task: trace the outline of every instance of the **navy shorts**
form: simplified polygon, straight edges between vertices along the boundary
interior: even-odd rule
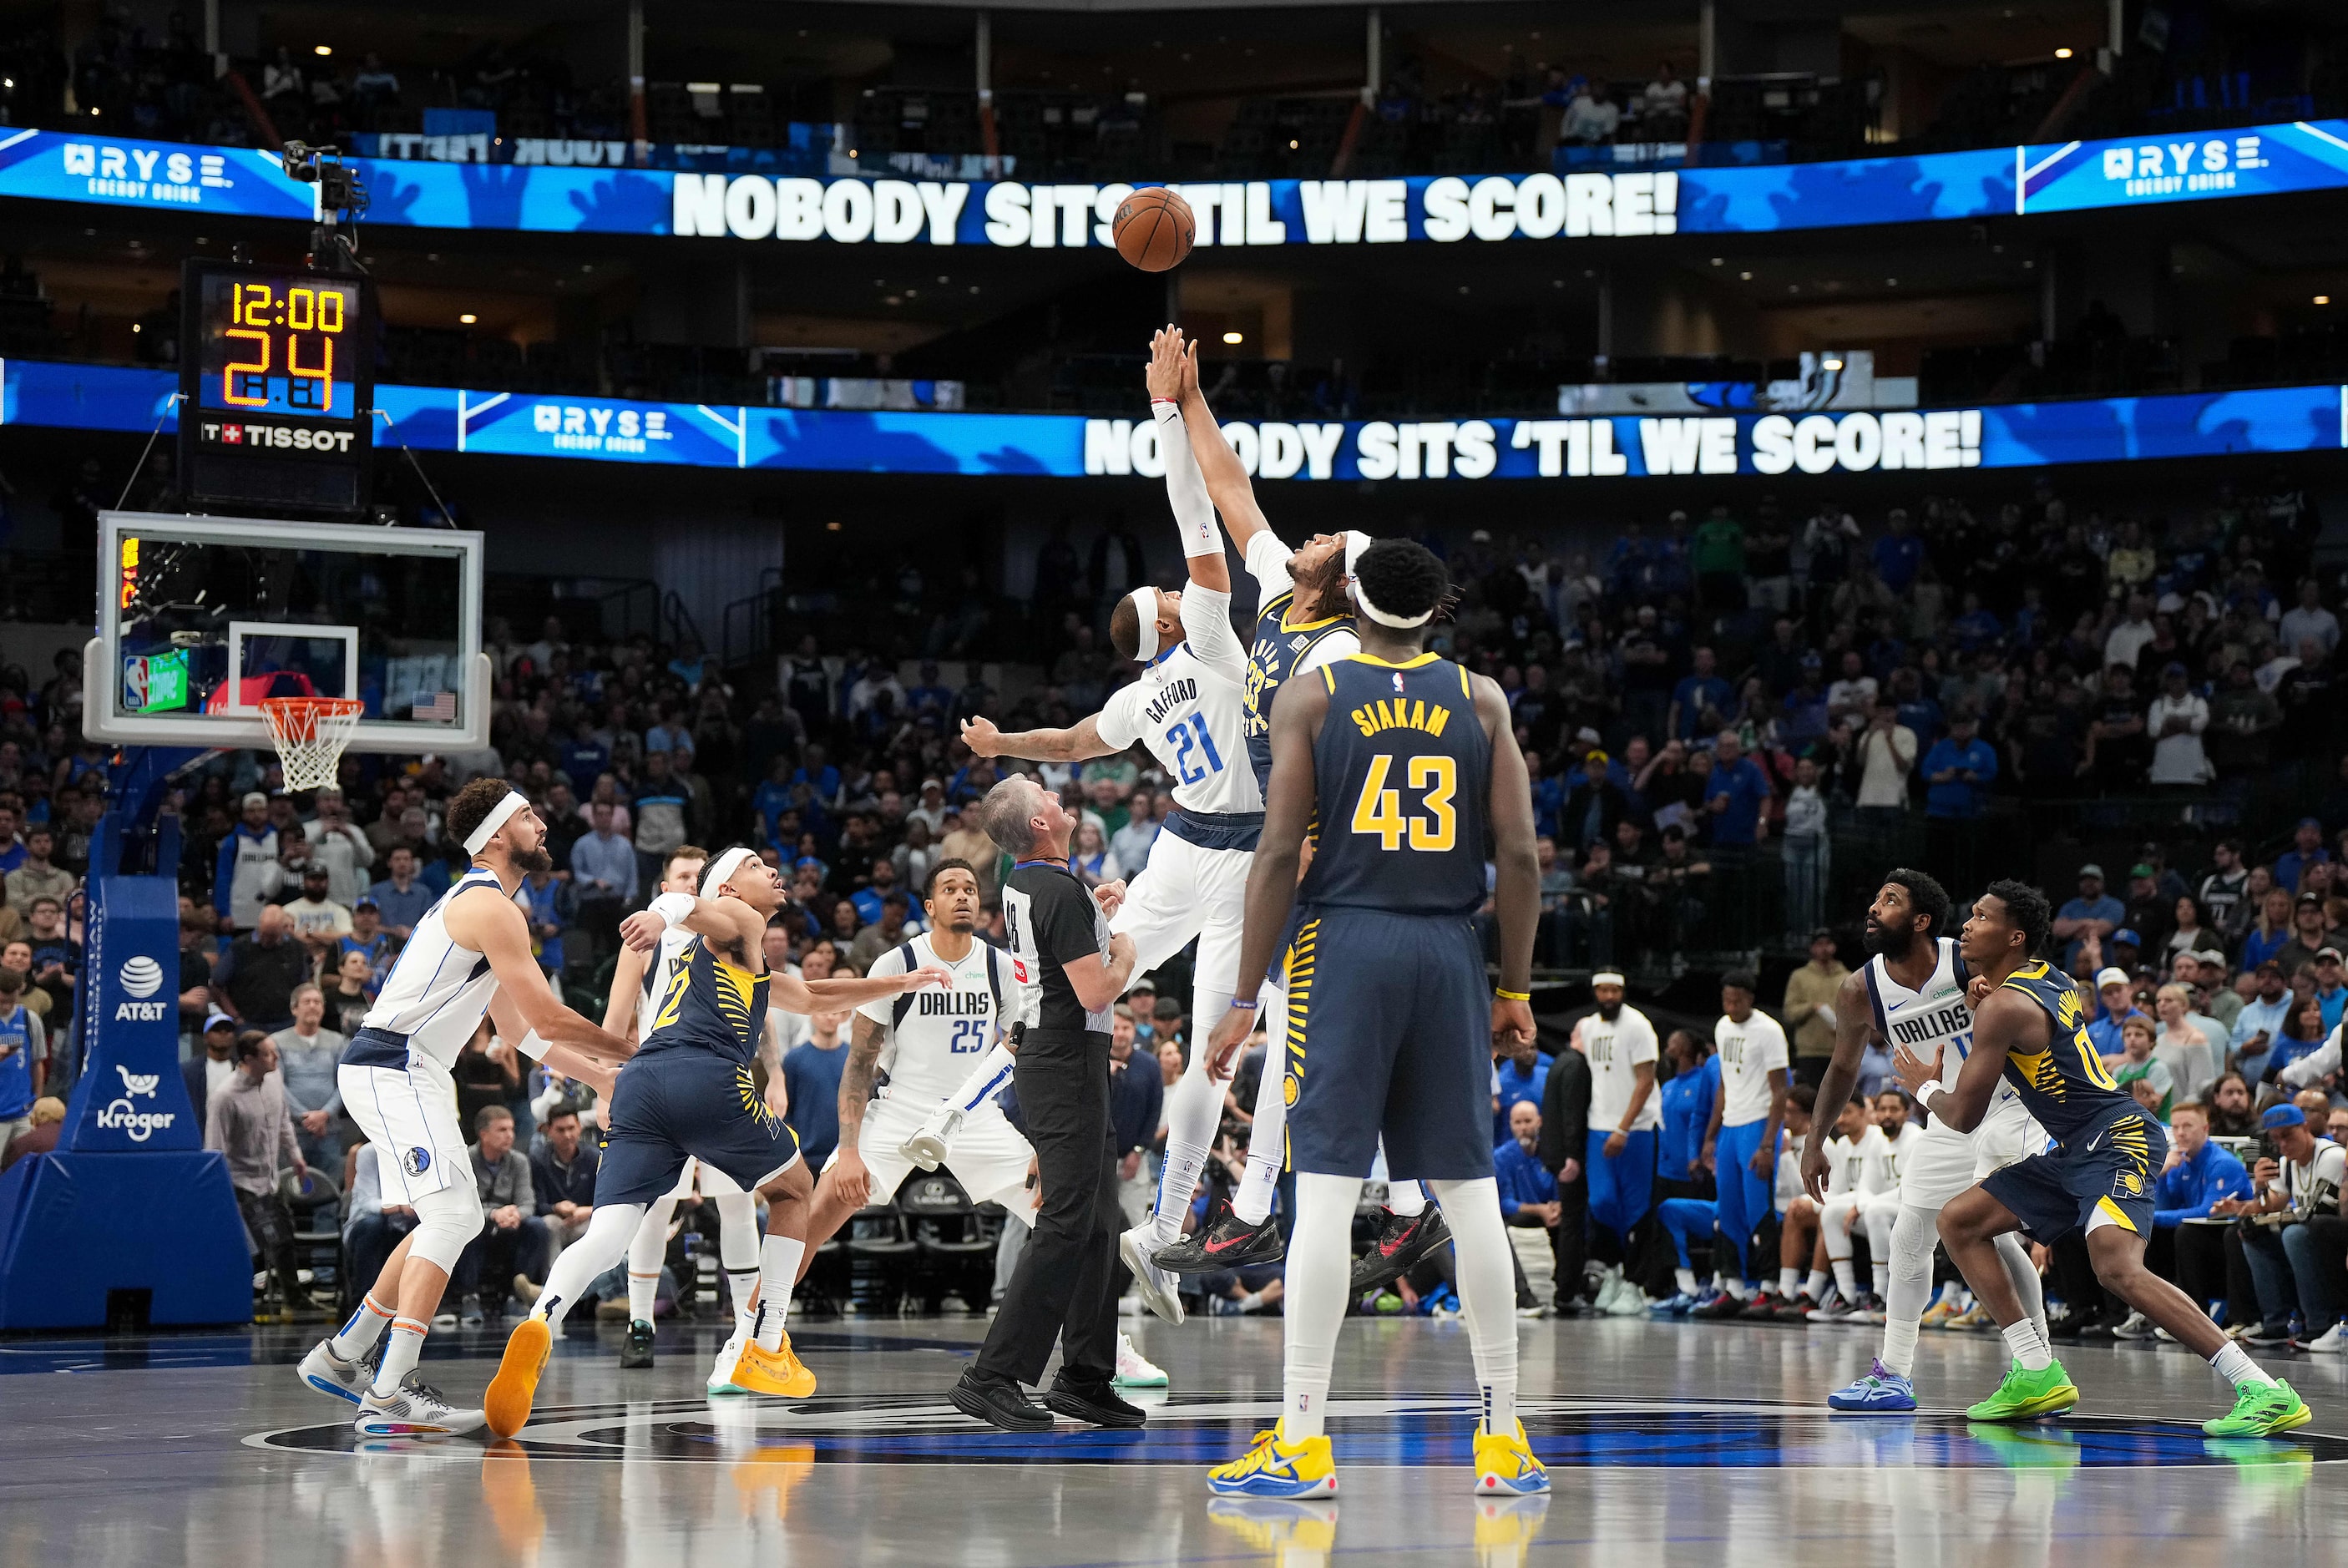
[[[1467,918],[1421,916],[1342,906],[1307,909],[1298,921],[1290,951],[1285,1034],[1287,1128],[1292,1169],[1298,1171],[1368,1178],[1383,1134],[1388,1168],[1395,1179],[1465,1180],[1493,1176],[1490,993],[1480,943]]]
[[[707,1049],[675,1048],[637,1055],[621,1068],[612,1099],[609,1135],[600,1161],[594,1202],[647,1204],[674,1189],[689,1155],[715,1168],[751,1192],[800,1158],[797,1134],[767,1109],[749,1068]]]
[[[2152,1228],[2154,1181],[2167,1157],[2168,1135],[2155,1119],[2131,1105],[2048,1151],[2001,1168],[1982,1180],[1983,1189],[2017,1216],[2032,1239],[2045,1245],[2085,1226],[2099,1213],[2140,1237],[2149,1237]]]

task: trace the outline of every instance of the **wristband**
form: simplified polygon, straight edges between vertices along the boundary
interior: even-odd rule
[[[1930,1109],[1930,1101],[1934,1093],[1946,1092],[1946,1086],[1940,1080],[1936,1078],[1928,1081],[1919,1088],[1915,1097],[1917,1103]]]
[[[652,901],[647,908],[661,916],[666,925],[673,927],[690,915],[697,900],[690,893],[673,892],[661,894]]]
[[[1244,1000],[1234,997],[1229,1003],[1230,1007],[1236,1010],[1254,1011],[1260,1007],[1260,1001],[1255,999]]]
[[[534,1028],[527,1031],[517,1044],[517,1048],[534,1061],[542,1060],[551,1044],[538,1034]]]
[[[1530,992],[1516,992],[1495,987],[1494,995],[1500,1000],[1529,1002],[1530,998]]]

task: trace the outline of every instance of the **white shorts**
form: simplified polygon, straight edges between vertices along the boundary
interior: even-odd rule
[[[1970,1134],[1958,1132],[1941,1120],[1931,1122],[1902,1170],[1900,1181],[1900,1201],[1906,1207],[1934,1213],[1994,1171],[2024,1158],[2044,1138],[2017,1096],[2001,1092],[1993,1100],[1982,1123]]]
[[[680,1201],[694,1195],[697,1176],[701,1196],[711,1198],[742,1194],[744,1191],[735,1181],[715,1166],[688,1156],[681,1173],[677,1184],[667,1196],[670,1200]]]
[[[1023,1222],[1032,1224],[1041,1193],[1026,1184],[1034,1150],[1002,1113],[990,1105],[968,1116],[954,1139],[944,1166],[957,1180],[973,1203],[996,1202]],[[869,1104],[859,1138],[859,1152],[871,1178],[870,1203],[887,1203],[914,1168],[901,1150],[902,1143],[924,1124],[925,1112],[911,1101],[884,1099]],[[836,1150],[825,1170],[838,1161]]]
[[[448,1073],[417,1053],[408,1069],[344,1065],[338,1068],[337,1085],[345,1110],[377,1150],[377,1166],[384,1201],[414,1207],[417,1199],[472,1177],[469,1149],[462,1133],[455,1087]]]
[[[1153,841],[1146,867],[1132,882],[1109,929],[1132,937],[1138,953],[1132,973],[1138,977],[1159,967],[1196,939],[1200,946],[1194,968],[1194,990],[1229,994],[1235,990],[1247,881],[1252,862],[1252,851],[1203,849],[1162,830]]]

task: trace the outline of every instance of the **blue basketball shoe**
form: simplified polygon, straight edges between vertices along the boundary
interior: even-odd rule
[[[1877,1413],[1908,1413],[1917,1408],[1910,1377],[1888,1370],[1879,1359],[1874,1360],[1869,1373],[1829,1395],[1827,1401],[1830,1408],[1838,1411]]]

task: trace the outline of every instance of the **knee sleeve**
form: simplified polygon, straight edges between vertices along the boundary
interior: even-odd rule
[[[450,1273],[467,1245],[481,1229],[484,1216],[476,1186],[469,1177],[465,1180],[417,1198],[414,1204],[418,1221],[410,1243],[410,1255]]]
[[[1492,1177],[1461,1181],[1439,1181],[1427,1182],[1453,1233],[1457,1293],[1468,1325],[1471,1353],[1479,1381],[1488,1382],[1496,1377],[1513,1377],[1516,1371],[1515,1257],[1498,1206],[1497,1184]]]
[[[756,1197],[748,1193],[720,1195],[714,1200],[719,1219],[719,1245],[722,1266],[727,1271],[739,1272],[760,1266],[760,1239],[757,1228]]]
[[[632,1274],[656,1275],[664,1265],[667,1238],[667,1229],[679,1201],[673,1195],[664,1195],[651,1202],[628,1245],[627,1264]]]

